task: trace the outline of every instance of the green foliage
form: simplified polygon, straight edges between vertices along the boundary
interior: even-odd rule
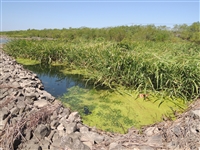
[[[64,39],[67,41],[77,40],[81,39],[88,40],[101,39],[101,38],[107,41],[114,41],[119,42],[125,39],[127,39],[130,41],[134,40],[135,41],[150,41],[169,41],[173,35],[172,32],[165,27],[159,26],[161,27],[157,27],[153,25],[148,25],[146,26],[122,26],[106,28],[99,28],[101,29],[95,28],[89,28],[85,27],[79,28],[72,28],[66,29],[64,28],[60,30],[58,29],[45,29],[41,30],[29,29],[25,31],[13,31],[3,32],[0,34],[5,35],[6,35],[10,37],[15,37],[20,38],[18,37],[25,38],[43,38]]]
[[[184,40],[186,40],[200,44],[200,22],[194,22],[193,24],[189,26],[185,24],[181,25],[175,25],[173,29],[176,35],[177,36],[178,36]]]
[[[81,69],[87,69],[89,76],[87,80],[93,82],[95,86],[101,85],[113,88],[116,86],[121,85],[142,91],[151,90],[165,92],[172,96],[177,96],[186,99],[191,99],[199,97],[200,77],[200,66],[199,62],[200,58],[200,48],[198,44],[183,42],[178,43],[168,42],[132,42],[125,39],[120,42],[109,42],[98,40],[87,41],[79,39],[81,40],[74,40],[71,42],[65,42],[65,40],[56,40],[52,41],[48,40],[43,40],[39,41],[35,40],[14,40],[10,42],[4,47],[5,51],[15,57],[27,58],[29,59],[38,60],[42,63],[51,63],[54,61],[66,64],[69,67]]]
[[[81,39],[86,40],[103,39],[107,41],[113,41],[120,42],[124,40],[125,39],[129,41],[173,41],[186,40],[197,43],[200,43],[200,24],[199,22],[195,22],[191,25],[184,24],[180,25],[176,25],[171,29],[165,26],[161,26],[149,25],[143,26],[139,25],[129,26],[107,27],[109,28],[89,28],[85,27],[77,28],[73,28],[65,29],[67,28],[59,29],[45,29],[41,30],[29,29],[25,31],[21,30],[22,31],[13,31],[1,32],[0,31],[1,35],[5,35],[10,37],[23,38],[38,38],[59,39],[63,39],[66,41],[80,40]]]

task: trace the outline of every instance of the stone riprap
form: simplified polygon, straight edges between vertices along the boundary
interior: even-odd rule
[[[179,116],[179,118],[175,121],[165,121],[139,130],[131,128],[128,133],[123,135],[121,134],[107,133],[85,125],[81,122],[81,118],[78,112],[71,112],[69,108],[65,108],[60,101],[55,99],[52,95],[45,91],[42,82],[38,79],[37,75],[25,69],[13,59],[0,50],[0,149],[5,150],[15,149],[18,150],[93,150],[143,150],[166,149],[200,149],[200,99],[194,102],[190,110]]]

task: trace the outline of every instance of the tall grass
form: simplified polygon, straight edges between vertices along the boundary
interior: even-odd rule
[[[188,100],[196,98],[199,96],[200,80],[200,46],[194,43],[150,42],[133,42],[127,41],[115,42],[99,40],[87,41],[77,40],[69,43],[61,40],[50,41],[46,40],[39,41],[33,40],[14,40],[6,45],[5,51],[15,57],[19,57],[39,60],[43,63],[50,63],[54,61],[65,63],[68,67],[72,66],[78,69],[87,69],[90,74],[88,80],[92,80],[95,85],[105,85],[111,88],[121,85],[144,92],[150,90],[159,93],[164,93],[173,97],[180,97]]]

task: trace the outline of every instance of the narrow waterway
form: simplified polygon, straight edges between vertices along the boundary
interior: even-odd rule
[[[70,87],[77,86],[83,88],[85,87],[85,85],[84,81],[81,80],[81,75],[75,74],[67,74],[65,75],[61,72],[59,71],[61,70],[65,67],[61,66],[54,66],[42,65],[39,64],[35,65],[24,65],[24,69],[25,68],[32,71],[37,74],[37,75],[42,82],[44,86],[46,91],[50,93],[55,97],[58,98],[62,96],[63,94],[67,92],[67,89],[72,88]]]
[[[75,111],[77,111],[81,114],[84,124],[97,127],[97,128],[112,132],[126,133],[128,128],[134,126],[139,128],[143,125],[148,125],[157,122],[161,121],[163,116],[170,117],[171,115],[172,119],[174,111],[178,111],[185,107],[181,100],[172,100],[168,97],[162,97],[154,96],[151,92],[146,100],[138,95],[141,95],[136,91],[125,89],[123,88],[114,90],[104,89],[94,89],[91,85],[91,87],[85,86],[86,84],[84,81],[82,76],[77,74],[64,74],[60,71],[66,68],[63,66],[54,66],[42,65],[38,64],[36,65],[24,65],[24,68],[28,69],[36,73],[42,82],[46,90],[54,96],[60,99],[63,103],[65,105]]]
[[[81,115],[84,124],[98,128],[107,131],[111,132],[126,133],[128,129],[134,126],[135,127],[139,128],[144,125],[149,125],[158,122],[162,121],[162,116],[174,118],[173,113],[177,111],[182,111],[186,106],[183,102],[183,100],[177,99],[173,100],[168,97],[162,97],[159,95],[155,95],[155,93],[148,93],[148,97],[144,98],[139,96],[144,94],[130,89],[126,89],[122,87],[115,90],[105,89],[94,89],[93,86],[86,86],[86,82],[83,80],[83,76],[78,74],[63,74],[60,70],[64,70],[66,66],[54,66],[35,64],[37,65],[22,65],[27,69],[36,73],[39,78],[42,82],[46,91],[50,93],[55,97],[61,100],[63,104],[70,108],[74,111],[78,111]],[[5,43],[9,40],[5,39],[0,39],[1,43]]]
[[[0,36],[0,44],[4,44],[8,42],[9,40],[10,39],[2,38]]]

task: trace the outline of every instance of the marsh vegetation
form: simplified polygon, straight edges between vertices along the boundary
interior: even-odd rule
[[[177,106],[179,110],[184,108],[180,102],[186,103],[199,97],[200,87],[200,48],[199,29],[200,25],[198,21],[190,26],[184,25],[177,25],[171,30],[164,26],[157,27],[153,25],[141,26],[124,26],[118,27],[97,29],[83,28],[74,29],[74,28],[58,30],[59,29],[49,30],[51,29],[37,30],[17,31],[3,32],[4,35],[18,37],[5,45],[4,50],[9,54],[16,58],[30,59],[46,65],[58,64],[62,65],[66,68],[59,71],[66,73],[72,72],[83,75],[84,84],[92,84],[96,94],[92,97],[92,92],[83,90],[76,88],[69,89],[69,93],[60,98],[74,109],[80,107],[84,117],[84,110],[92,111],[92,113],[85,115],[85,121],[89,124],[87,121],[89,116],[95,115],[105,119],[112,111],[114,115],[106,120],[121,120],[121,123],[113,122],[107,126],[118,126],[120,130],[116,129],[117,132],[123,132],[128,128],[133,125],[137,126],[138,120],[132,118],[137,118],[138,113],[124,111],[128,107],[120,108],[124,102],[126,106],[134,104],[133,106],[140,105],[144,105],[145,109],[149,108],[155,115],[155,109],[158,113],[158,118],[161,118],[163,112],[151,107],[151,104],[159,108],[168,101],[173,102],[164,106],[169,108],[168,111]],[[102,110],[94,108],[101,100]],[[99,88],[107,89],[107,95],[102,91]],[[30,37],[40,37],[40,40],[34,39]],[[97,97],[97,95],[102,95],[103,92],[104,97]],[[91,99],[94,104],[88,103]],[[80,91],[76,97],[76,91]],[[139,97],[141,93],[144,97]],[[106,112],[102,115],[103,110]],[[26,39],[18,39],[20,38],[28,38]],[[44,38],[52,38],[51,40]],[[82,102],[84,98],[85,103]],[[106,130],[112,130],[107,128]]]

